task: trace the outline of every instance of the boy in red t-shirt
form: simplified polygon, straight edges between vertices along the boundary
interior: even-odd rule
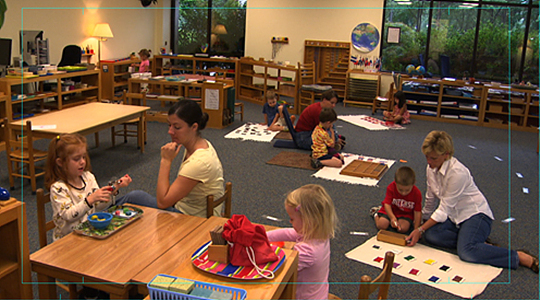
[[[403,166],[398,169],[395,174],[395,179],[387,188],[385,199],[382,202],[382,206],[372,208],[370,214],[374,217],[377,228],[381,230],[386,230],[390,227],[401,233],[406,233],[413,229],[419,228],[422,215],[422,196],[420,191],[415,185],[415,174],[411,167]],[[414,228],[411,227],[414,220]]]

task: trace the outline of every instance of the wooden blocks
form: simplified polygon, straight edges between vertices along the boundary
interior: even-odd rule
[[[404,246],[408,245],[406,239],[407,235],[402,234],[394,232],[392,232],[384,230],[380,230],[377,235],[377,240],[380,241],[394,244]]]
[[[374,178],[378,180],[381,178],[384,173],[388,168],[387,164],[380,163],[370,162],[359,160],[354,160],[341,171],[340,174],[344,175],[360,177],[367,177]]]
[[[0,201],[0,207],[6,206],[14,203],[17,201],[15,198],[11,197],[10,198],[9,200]]]
[[[229,245],[209,245],[208,250],[208,260],[213,261],[222,262],[220,263],[228,264],[229,261],[228,256]]]

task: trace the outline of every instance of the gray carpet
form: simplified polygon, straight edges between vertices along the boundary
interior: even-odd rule
[[[203,136],[212,142],[220,157],[225,171],[225,180],[233,182],[233,213],[247,215],[251,221],[280,226],[290,226],[287,221],[278,223],[265,219],[262,215],[269,215],[288,220],[283,204],[284,194],[307,183],[316,183],[325,187],[334,200],[340,221],[340,231],[332,243],[330,279],[331,284],[330,291],[344,299],[356,298],[358,290],[358,281],[363,274],[374,276],[379,273],[378,269],[345,258],[344,254],[364,242],[368,237],[349,235],[349,231],[365,231],[374,236],[377,231],[373,221],[368,214],[370,207],[380,204],[384,197],[386,186],[392,181],[395,170],[402,164],[410,165],[417,173],[417,187],[424,193],[426,160],[420,149],[421,143],[428,132],[434,129],[444,130],[453,136],[455,145],[455,156],[471,170],[477,184],[488,200],[496,218],[493,224],[491,239],[502,246],[517,249],[523,248],[535,253],[539,252],[538,161],[537,147],[538,134],[428,121],[413,120],[406,130],[388,131],[369,131],[342,121],[336,122],[339,133],[347,137],[346,152],[392,159],[399,161],[383,176],[378,187],[351,185],[314,178],[309,171],[272,165],[265,163],[283,150],[266,143],[225,139],[224,135],[243,124],[239,120],[223,130],[207,129],[202,132]],[[102,186],[113,177],[118,177],[128,173],[134,180],[127,190],[142,189],[154,194],[160,156],[160,147],[169,140],[166,124],[150,122],[146,154],[137,151],[134,139],[111,148],[109,129],[100,133],[101,143],[99,148],[95,148],[93,136],[88,136],[93,171]],[[538,299],[539,277],[526,268],[511,271],[505,270],[477,299]],[[389,299],[456,299],[456,296],[398,276],[393,276]],[[29,181],[24,181],[24,189],[18,181],[13,196],[26,201],[31,253],[38,249],[38,237],[36,219],[35,196],[31,195]],[[245,121],[261,122],[263,118],[260,105],[245,103]],[[371,111],[365,108],[345,107],[341,103],[335,108],[338,114],[369,115]],[[5,154],[0,154],[0,186],[9,187]],[[509,216],[517,219],[509,225],[500,222]],[[529,187],[530,193],[524,194],[521,187]],[[179,161],[172,168],[173,173],[177,172]],[[43,186],[43,179],[38,179],[38,186]],[[523,174],[524,178],[517,178],[516,172]],[[504,161],[497,161],[494,156],[500,157]],[[37,285],[33,291],[37,298]],[[42,147],[48,141],[40,141]],[[400,163],[401,158],[408,163]]]

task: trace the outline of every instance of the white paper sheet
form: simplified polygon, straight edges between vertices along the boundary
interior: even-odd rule
[[[247,123],[225,135],[225,138],[232,139],[250,140],[254,141],[263,142],[271,142],[274,137],[280,132],[278,131],[269,131],[268,126],[255,123]]]

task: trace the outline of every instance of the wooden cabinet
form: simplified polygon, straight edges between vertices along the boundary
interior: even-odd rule
[[[126,59],[124,60],[114,61],[110,61],[102,60],[100,63],[100,68],[102,85],[101,92],[101,99],[113,100],[115,93],[120,92],[124,89],[127,89],[128,84],[128,80],[132,74],[128,70],[131,64],[141,63],[139,59],[131,60],[133,59]]]
[[[347,73],[347,81],[345,97],[342,104],[346,105],[347,103],[360,105],[373,106],[373,102],[375,98],[379,95],[380,83],[380,73],[366,73],[359,70],[349,70]]]
[[[298,68],[293,65],[284,66],[269,62],[261,61],[257,61],[247,57],[239,60],[238,65],[239,72],[237,83],[237,98],[263,105],[266,101],[264,96],[268,90],[274,89],[279,101],[283,101],[288,102],[289,112],[293,114],[297,114],[299,81]]]
[[[0,247],[0,299],[33,299],[29,257],[29,246],[26,213],[24,203],[16,201],[5,206],[0,206],[0,241],[2,241],[2,247]]]
[[[429,79],[410,78],[402,81],[401,87],[407,98],[407,106],[412,118],[474,125],[499,128],[508,128],[526,131],[536,132],[539,125],[538,108],[539,90],[530,90],[517,87],[484,85],[480,84],[470,84],[460,81],[453,81]]]
[[[484,89],[484,98],[485,100],[483,110],[484,114],[483,119],[485,126],[500,128],[508,128],[509,123],[512,130],[515,129],[536,132],[539,125],[539,94],[538,90],[534,90],[520,89],[519,87],[497,86],[486,85]]]
[[[237,58],[214,58],[196,57],[192,55],[158,55],[154,56],[153,61],[152,72],[154,76],[178,74],[193,74],[208,75],[213,72],[226,75],[227,78],[236,78]],[[168,67],[163,64],[167,61],[169,62]]]

